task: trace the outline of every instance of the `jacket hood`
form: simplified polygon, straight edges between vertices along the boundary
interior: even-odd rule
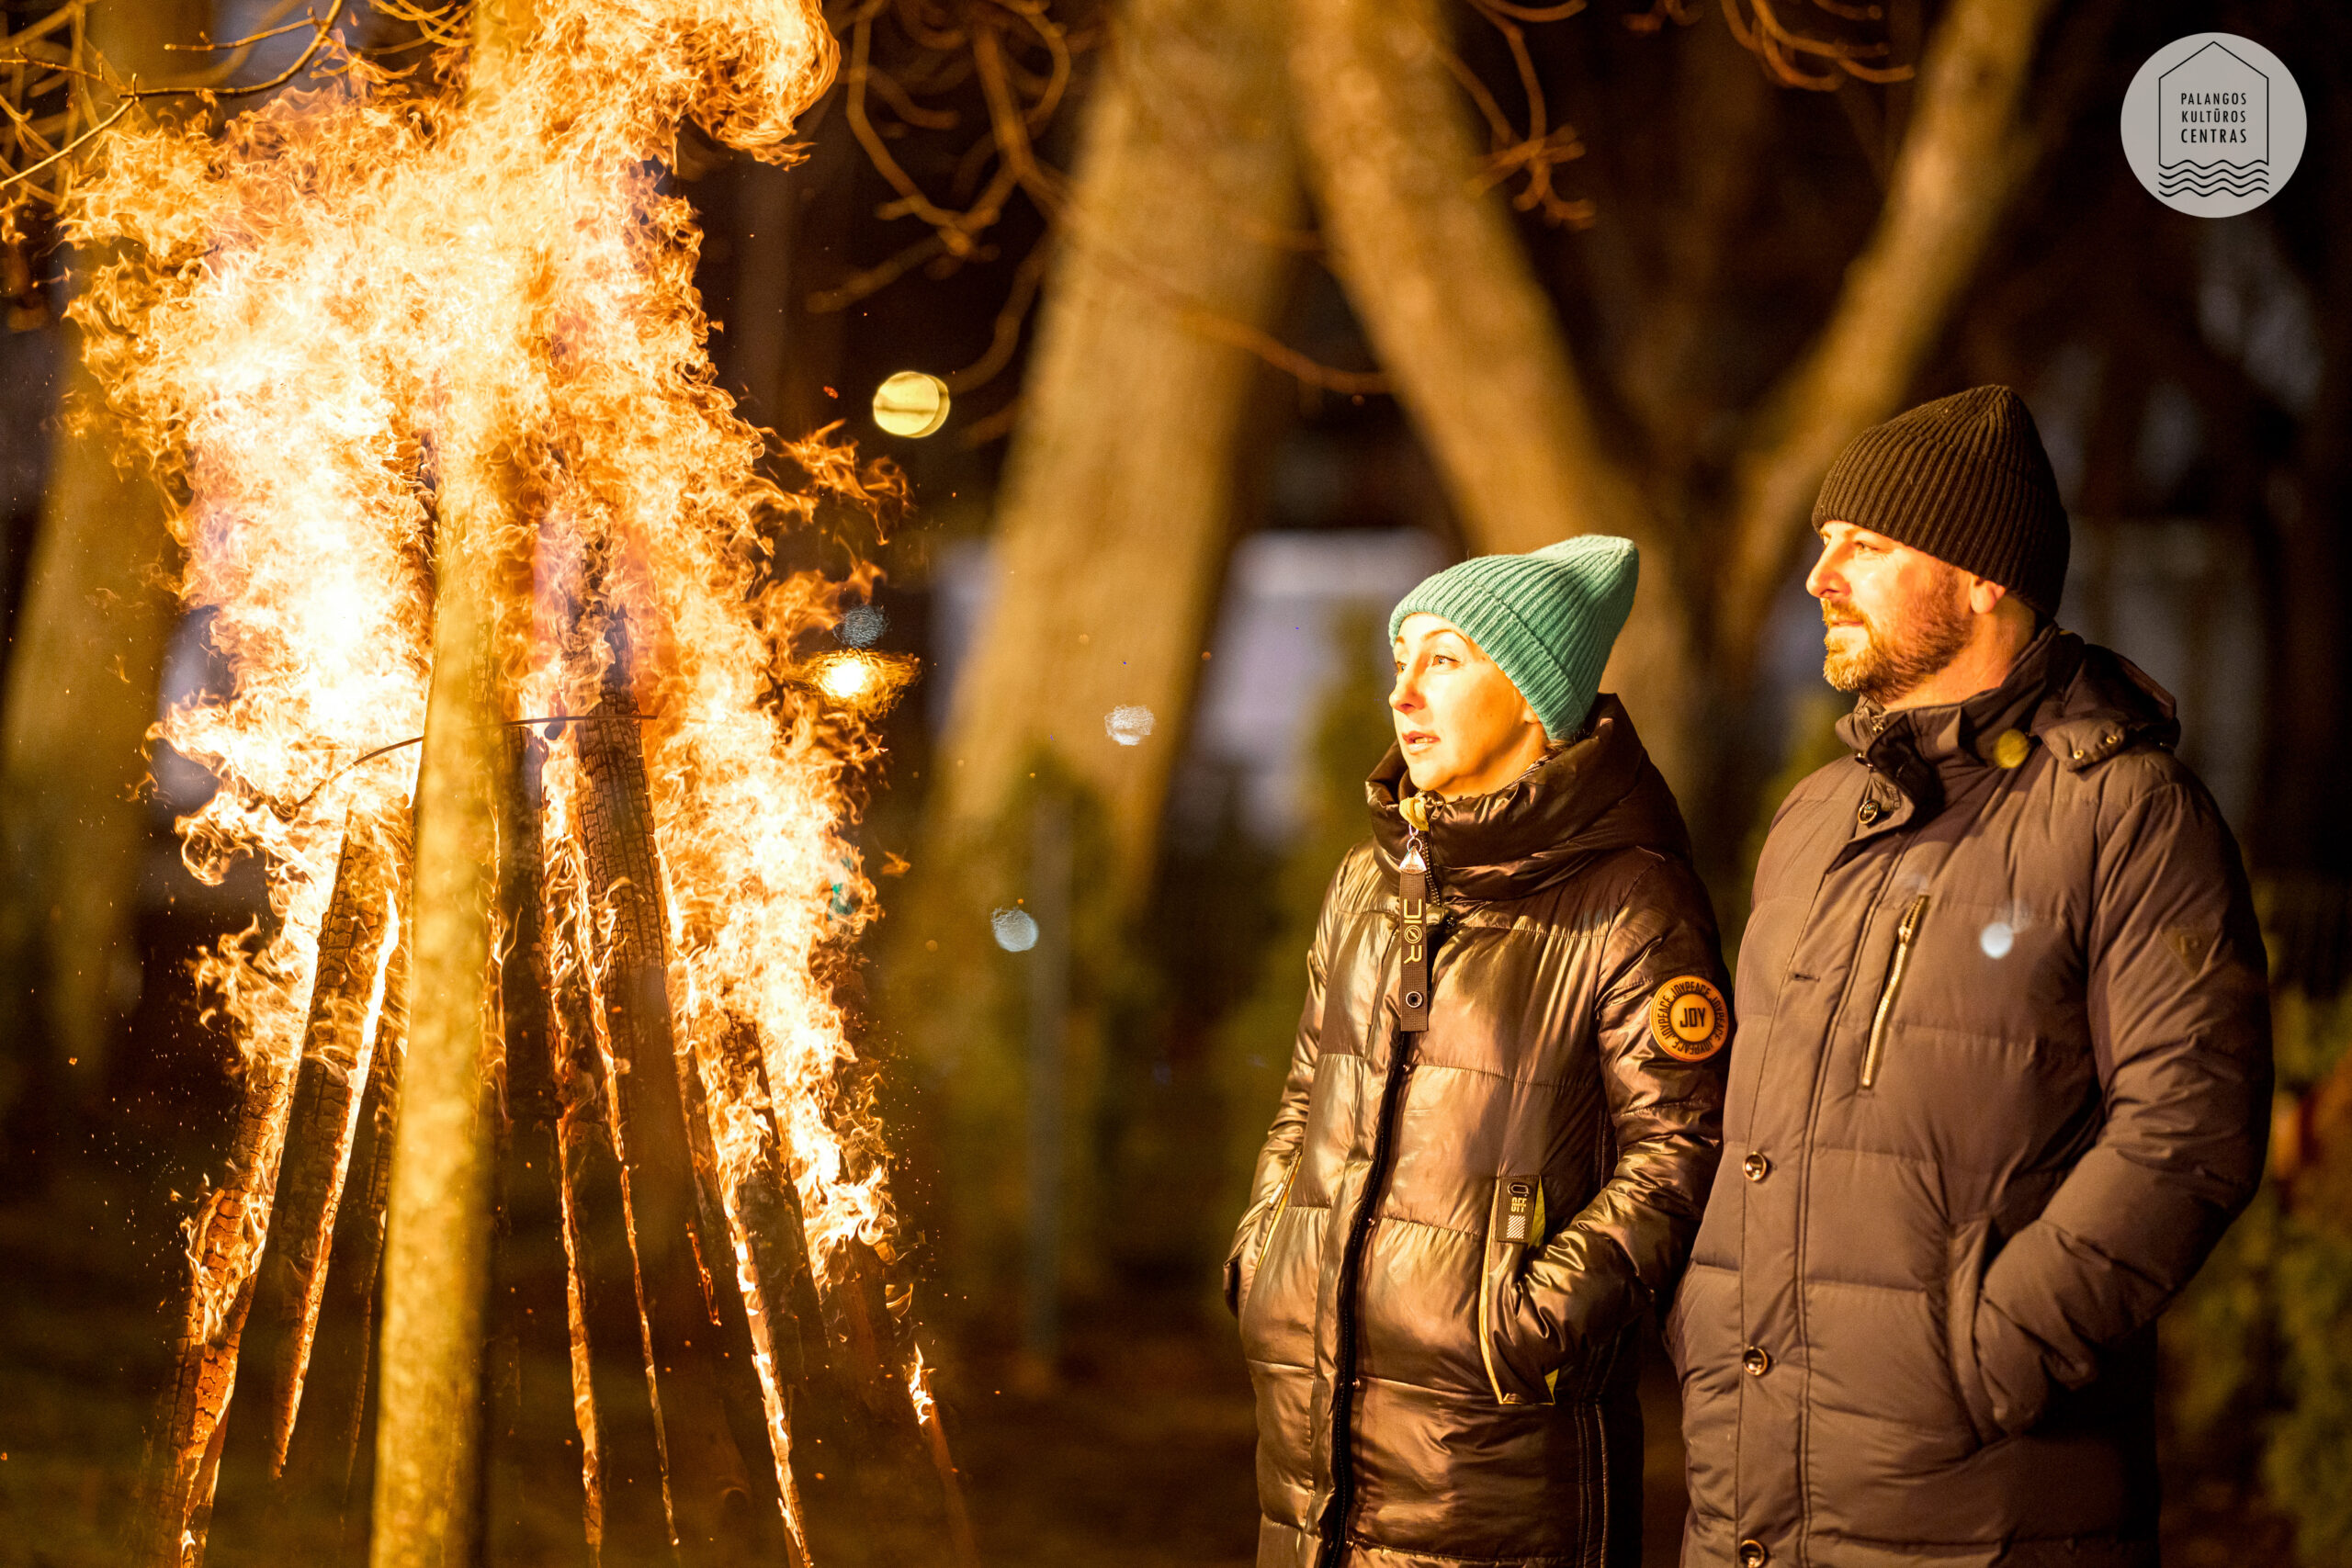
[[[2126,658],[2052,626],[2046,627],[2023,649],[2000,684],[1957,703],[1890,711],[1866,697],[1838,725],[1838,734],[1871,770],[1889,779],[1923,810],[1933,811],[1972,776],[2003,766],[1999,742],[2011,730],[2050,748],[2062,765],[2079,773],[2142,741],[2169,748],[2179,739],[2175,700]]]
[[[1636,846],[1687,861],[1690,854],[1688,834],[1677,804],[1639,739],[1619,698],[1605,693],[1596,700],[1587,730],[1566,747],[1498,791],[1453,799],[1428,798],[1425,848],[1443,892],[1482,901],[1525,897],[1569,874],[1588,856]],[[1393,745],[1367,781],[1367,801],[1374,821],[1375,847],[1384,872],[1393,874],[1404,855],[1409,831],[1399,801],[1415,796],[1399,748]]]

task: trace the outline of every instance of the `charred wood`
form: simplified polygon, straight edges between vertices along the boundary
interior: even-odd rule
[[[751,1483],[727,1420],[713,1351],[720,1325],[710,1280],[669,998],[665,913],[638,716],[624,684],[609,682],[600,708],[573,726],[581,774],[582,864],[596,929],[590,933],[601,1033],[610,1066],[606,1106],[621,1173],[623,1209],[634,1263],[642,1347],[671,1528],[684,1562],[735,1562],[761,1532]]]

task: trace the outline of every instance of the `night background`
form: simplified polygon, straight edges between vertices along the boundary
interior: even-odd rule
[[[1244,1564],[1256,1540],[1250,1385],[1216,1280],[1289,1053],[1315,914],[1332,867],[1366,829],[1361,782],[1387,745],[1385,615],[1408,587],[1452,560],[1600,529],[1642,544],[1642,594],[1610,677],[1681,801],[1733,958],[1762,829],[1793,781],[1839,752],[1806,568],[1806,511],[1828,461],[1857,431],[1929,397],[2003,381],[2032,406],[2074,525],[2062,625],[2129,657],[2179,700],[2183,756],[2212,787],[2252,871],[2271,964],[2279,1089],[2267,1184],[2165,1325],[2165,1555],[2176,1563],[2352,1564],[2352,16],[2332,1],[1709,0],[832,0],[842,74],[798,123],[799,162],[763,164],[689,128],[660,182],[697,213],[710,361],[789,488],[804,466],[781,447],[823,428],[904,474],[905,505],[829,506],[776,541],[777,567],[856,581],[863,614],[821,637],[915,672],[844,775],[869,888],[863,929],[824,969],[859,1057],[844,1089],[884,1129],[919,1342],[986,1563]],[[217,784],[149,729],[238,671],[181,601],[164,488],[118,453],[67,308],[105,252],[69,244],[52,201],[71,158],[0,191],[0,1568],[126,1562],[188,1302],[191,1220],[228,1164],[244,1091],[228,1021],[190,965],[223,936],[277,919],[251,859],[198,881],[174,829]],[[560,1205],[511,1101],[499,1148],[482,1497],[491,1563],[585,1563]],[[2295,72],[2311,119],[2301,168],[2256,211],[2206,220],[2164,208],[2126,165],[2117,119],[2133,73],[2176,37],[2212,29],[2256,39]],[[114,109],[89,61],[153,84],[195,69],[174,45],[289,29],[234,53],[211,82],[262,84],[299,63],[313,29],[296,8],[231,0],[5,0],[7,169],[23,172]],[[946,1562],[931,1461],[845,1393],[815,1393],[804,1496],[822,1563]],[[224,1424],[210,1562],[362,1562],[369,1445],[273,1480],[258,1371]],[[584,1306],[607,1444],[606,1563],[666,1561],[634,1306],[609,1291]],[[718,1308],[718,1415],[758,1498],[728,1561],[784,1562],[742,1312]],[[1675,1562],[1682,1508],[1674,1382],[1655,1342],[1645,1379],[1647,1561]],[[466,15],[387,4],[338,23],[353,52],[424,68]],[[329,1298],[313,1382],[361,1387],[369,1300]],[[944,381],[950,415],[921,438],[876,426],[876,389],[909,369]],[[141,111],[220,123],[255,100],[180,96]],[[625,1247],[617,1205],[583,1212],[583,1246]],[[258,1316],[246,1362],[277,1353]]]

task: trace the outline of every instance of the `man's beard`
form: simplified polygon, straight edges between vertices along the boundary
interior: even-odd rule
[[[1860,694],[1883,706],[1901,699],[1948,667],[1966,647],[1972,636],[1972,619],[1957,591],[1957,570],[1939,579],[1936,590],[1923,596],[1890,626],[1869,619],[1847,598],[1824,596],[1821,603],[1826,628],[1842,624],[1859,626],[1864,638],[1860,648],[1826,648],[1823,671],[1826,680],[1838,690]]]

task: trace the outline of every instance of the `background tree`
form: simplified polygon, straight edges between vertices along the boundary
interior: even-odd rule
[[[102,1079],[105,1055],[142,982],[131,932],[135,889],[152,837],[143,799],[145,732],[157,717],[157,677],[176,615],[164,576],[172,546],[155,481],[118,447],[70,328],[57,327],[68,339],[61,362],[62,415],[46,428],[52,445],[45,498],[11,635],[6,689],[0,706],[0,979],[12,1017],[38,1022],[46,1048],[22,1043],[0,1071],[0,1114],[8,1107],[7,1071],[27,1075],[25,1089],[41,1096],[92,1097]],[[154,80],[175,68],[166,47],[201,35],[209,11],[199,0],[142,0],[92,8],[82,40],[122,72]],[[74,266],[102,265],[103,256],[85,256]]]

